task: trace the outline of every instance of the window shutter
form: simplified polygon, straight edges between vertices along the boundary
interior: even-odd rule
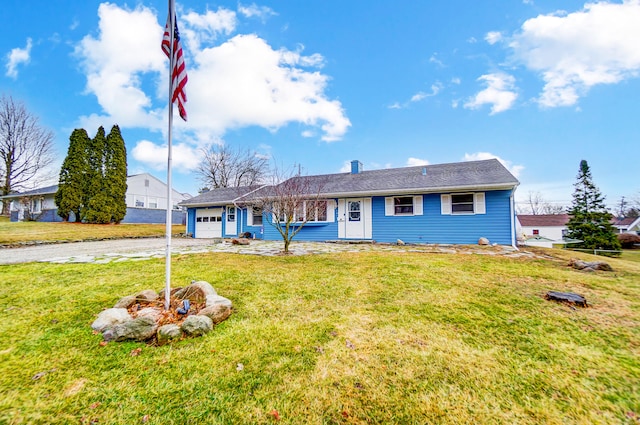
[[[413,207],[414,215],[423,215],[423,196],[414,196],[413,201]]]
[[[474,210],[475,214],[486,214],[486,212],[485,193],[477,193],[474,195],[475,201]]]
[[[394,198],[392,197],[386,197],[385,200],[385,216],[390,216],[394,215]]]
[[[334,222],[335,220],[335,208],[336,208],[334,200],[327,200],[327,217],[326,221],[329,222]]]
[[[452,214],[451,199],[451,195],[445,194],[447,195],[443,194],[441,196],[441,214],[444,215],[448,215]]]
[[[346,204],[345,199],[338,199],[338,221],[340,222],[338,226],[338,238],[345,238],[346,232],[346,226],[345,222],[346,218]]]
[[[251,206],[250,205],[247,209],[247,226],[253,226],[253,207]]]

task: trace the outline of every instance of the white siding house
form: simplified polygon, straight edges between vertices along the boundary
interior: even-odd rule
[[[163,182],[155,177],[147,173],[144,173],[127,176],[126,207],[131,208],[160,209],[166,210],[167,204],[167,185]],[[191,195],[173,190],[172,197],[173,209],[181,209],[177,204],[192,197]]]

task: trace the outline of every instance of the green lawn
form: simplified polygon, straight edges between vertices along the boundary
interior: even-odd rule
[[[30,241],[73,241],[116,238],[146,237],[163,236],[166,232],[164,224],[130,224],[104,225],[73,223],[15,222],[11,222],[4,216],[0,223],[0,245],[18,244]],[[172,225],[172,234],[185,232],[185,225]]]
[[[636,424],[640,415],[640,264],[626,259],[607,259],[616,272],[583,273],[566,267],[569,253],[551,250],[553,257],[533,260],[463,254],[385,253],[381,252],[306,256],[266,257],[214,253],[173,257],[173,286],[184,285],[194,279],[210,281],[220,294],[234,301],[234,314],[207,336],[157,348],[134,342],[100,345],[101,336],[93,334],[89,325],[101,309],[112,306],[119,298],[147,288],[162,289],[165,266],[163,260],[133,261],[105,264],[26,264],[0,267],[0,424],[273,424],[423,424],[427,423],[528,424]],[[548,290],[573,291],[584,295],[592,307],[576,309],[542,299]],[[597,258],[577,253],[579,258]]]

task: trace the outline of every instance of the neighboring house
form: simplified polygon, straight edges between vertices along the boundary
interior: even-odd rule
[[[166,219],[167,195],[167,185],[155,177],[147,173],[127,176],[127,187],[126,198],[127,212],[122,223],[165,223]],[[27,219],[32,219],[44,222],[59,222],[63,219],[57,215],[57,209],[54,199],[58,186],[54,185],[46,187],[9,195],[2,198],[11,199],[11,221],[21,221]],[[173,190],[172,195],[173,208],[172,215],[172,224],[184,224],[186,220],[186,213],[177,205],[182,201],[189,199],[191,195]]]
[[[529,215],[524,215],[518,214],[517,219],[519,227],[519,235],[522,235],[526,239],[538,237],[545,238],[554,241],[563,239],[566,235],[568,230],[567,225],[570,218],[569,214]]]
[[[406,243],[476,244],[480,237],[487,237],[492,244],[515,245],[516,232],[514,206],[514,192],[519,182],[498,160],[487,160],[368,171],[363,171],[360,161],[352,161],[350,173],[306,176],[319,191],[309,195],[314,198],[318,192],[322,201],[317,203],[312,216],[296,236],[296,240],[305,241],[366,240],[389,243],[401,240]],[[227,237],[248,233],[254,238],[277,240],[281,238],[271,218],[255,207],[255,202],[268,187],[214,189],[179,204],[187,208],[187,232],[198,238]]]
[[[614,218],[612,221],[613,226],[617,229],[618,233],[627,233],[640,235],[640,217],[626,217],[624,218]]]
[[[556,215],[517,215],[518,234],[526,245],[550,247],[554,245],[576,242],[566,238],[568,231],[567,225],[571,216],[567,214],[558,214]],[[640,218],[614,218],[610,221],[616,229],[618,233],[625,233],[640,234]]]

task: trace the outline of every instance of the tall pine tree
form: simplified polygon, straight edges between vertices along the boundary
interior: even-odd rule
[[[81,212],[84,221],[88,223],[104,224],[111,222],[112,211],[111,211],[106,189],[104,176],[105,170],[106,135],[102,125],[98,130],[96,136],[91,140],[88,155],[89,170],[88,170],[83,200],[83,208]]]
[[[104,185],[111,214],[111,222],[119,223],[125,217],[126,213],[127,168],[126,153],[126,149],[125,144],[118,126],[114,125],[106,139]]]
[[[82,221],[81,208],[83,204],[84,189],[88,167],[88,161],[87,154],[89,146],[91,140],[84,129],[75,129],[70,136],[70,142],[67,155],[62,165],[59,177],[59,181],[58,190],[55,196],[55,200],[58,215],[62,217],[64,221],[69,221],[72,212],[76,222]]]
[[[579,246],[583,248],[592,249],[620,250],[620,245],[611,222],[612,215],[608,212],[604,203],[604,198],[593,182],[590,169],[586,160],[581,160],[576,184],[574,184],[575,190],[573,196],[572,206],[568,212],[571,217],[567,225],[569,237],[583,241]]]

